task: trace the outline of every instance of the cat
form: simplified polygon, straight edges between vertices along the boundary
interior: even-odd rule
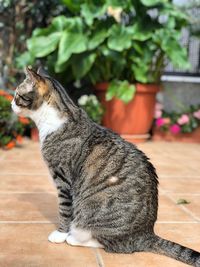
[[[91,121],[85,112],[74,103],[60,83],[40,70],[36,72],[29,66],[26,70],[26,79],[17,87],[11,108],[19,115],[29,117],[35,122],[38,127],[42,154],[57,189],[59,202],[59,227],[49,235],[48,240],[55,243],[66,242],[71,245],[76,246],[96,247],[103,248],[108,252],[124,253],[143,252],[151,252],[164,255],[194,266],[200,266],[200,253],[157,236],[154,232],[154,225],[157,218],[158,200],[158,181],[155,169],[145,154],[134,145],[124,140],[117,134]]]

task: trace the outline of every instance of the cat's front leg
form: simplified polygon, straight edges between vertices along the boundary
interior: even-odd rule
[[[59,209],[59,228],[51,233],[48,238],[49,241],[55,243],[61,243],[65,242],[68,235],[70,225],[72,216],[72,201],[71,197],[70,190],[65,187],[62,187],[58,189]]]

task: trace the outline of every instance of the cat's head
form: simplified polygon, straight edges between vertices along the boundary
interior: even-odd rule
[[[26,117],[30,117],[32,118],[34,114],[43,107],[50,107],[56,110],[61,116],[65,113],[74,112],[77,108],[73,102],[68,95],[66,91],[57,81],[46,74],[40,69],[36,72],[31,68],[27,67],[25,72],[26,76],[25,80],[16,88],[15,94],[14,98],[12,102],[12,108],[14,112],[18,115]]]

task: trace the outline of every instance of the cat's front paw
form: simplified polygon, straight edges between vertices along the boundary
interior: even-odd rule
[[[65,242],[68,235],[68,233],[64,233],[57,230],[53,231],[48,237],[48,240],[53,243],[61,243]]]

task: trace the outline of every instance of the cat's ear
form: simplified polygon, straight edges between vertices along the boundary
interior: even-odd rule
[[[33,70],[32,67],[28,66],[27,66],[25,70],[26,77],[27,77],[31,80],[34,85],[35,85],[41,82],[44,82],[44,80],[41,75],[40,75]]]
[[[43,96],[47,94],[49,90],[48,89],[48,85],[45,81],[45,80],[41,75],[36,72],[30,67],[28,66],[25,71],[26,77],[28,77],[31,81],[34,86],[35,90],[37,89],[39,93],[39,94]]]
[[[38,74],[43,77],[50,77],[50,76],[46,70],[41,66],[40,66],[37,71],[37,75]]]

